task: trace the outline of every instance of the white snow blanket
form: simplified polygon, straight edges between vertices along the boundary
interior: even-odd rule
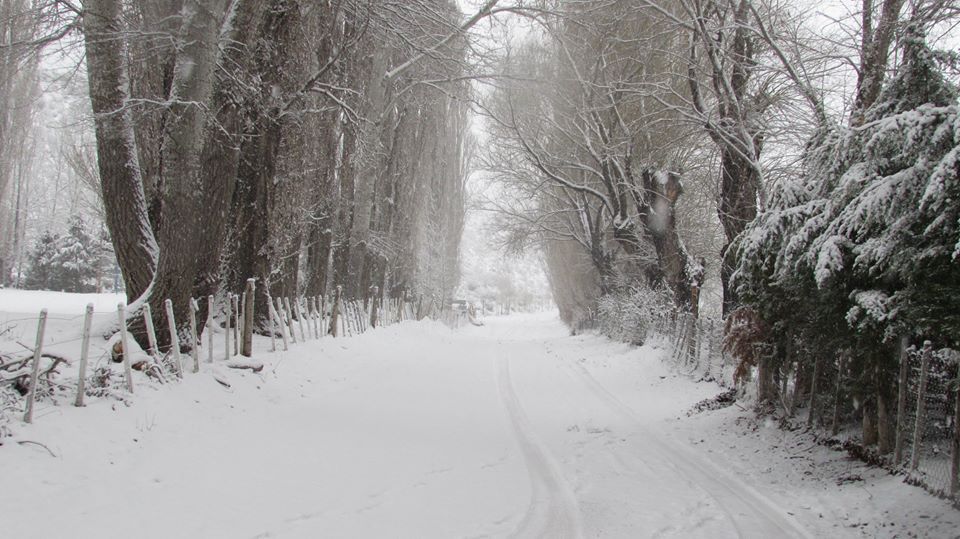
[[[888,475],[761,422],[736,406],[687,418],[686,411],[698,401],[720,392],[714,384],[695,383],[661,364],[662,349],[629,347],[594,336],[573,336],[551,315],[488,318],[486,327],[467,326],[455,332],[433,322],[405,323],[348,339],[327,338],[291,346],[290,352],[268,353],[269,340],[258,340],[255,358],[265,366],[259,373],[205,364],[179,384],[152,386],[140,377],[132,405],[96,398],[85,408],[47,406],[40,408],[34,425],[18,425],[0,450],[0,534],[6,537],[168,538],[173,537],[390,537],[429,538],[482,537],[890,537],[910,531],[924,537],[956,534],[960,518],[948,505]]]

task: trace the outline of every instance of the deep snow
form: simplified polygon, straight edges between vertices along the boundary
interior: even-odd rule
[[[572,337],[551,314],[486,319],[486,325],[452,331],[436,323],[405,323],[347,339],[325,339],[292,346],[289,352],[267,353],[268,341],[259,341],[257,356],[267,367],[259,374],[203,364],[201,374],[188,374],[182,383],[156,387],[140,378],[132,405],[92,398],[86,408],[44,406],[33,425],[17,425],[0,450],[0,536],[13,537],[654,537],[957,536],[960,512],[883,472],[865,467],[839,453],[815,446],[802,434],[785,432],[736,407],[687,416],[690,406],[720,390],[673,373],[660,360],[663,352],[652,347],[633,348],[592,335]]]

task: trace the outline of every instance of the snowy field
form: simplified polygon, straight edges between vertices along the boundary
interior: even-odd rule
[[[134,403],[92,399],[86,408],[42,406],[33,425],[17,425],[0,450],[0,535],[7,537],[251,537],[625,537],[955,537],[960,529],[960,512],[895,477],[815,445],[807,438],[758,421],[738,406],[687,416],[692,405],[719,392],[719,388],[674,374],[660,362],[661,350],[616,344],[596,336],[572,337],[551,314],[487,319],[487,325],[451,331],[433,322],[405,323],[347,339],[311,341],[271,355],[266,339],[256,343],[266,368],[258,374],[205,364],[182,383],[156,387],[139,377]],[[38,311],[41,303],[65,315],[80,314],[88,298],[24,297],[20,291],[0,291],[0,308],[13,313]],[[80,329],[62,321],[52,332],[65,340]],[[100,297],[105,312],[115,308],[117,297]]]

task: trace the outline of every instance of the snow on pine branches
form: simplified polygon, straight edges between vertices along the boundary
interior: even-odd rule
[[[884,340],[907,331],[957,336],[960,325],[952,303],[944,298],[960,298],[960,281],[956,265],[960,252],[957,199],[960,194],[960,119],[957,88],[943,76],[941,64],[955,62],[956,55],[933,52],[918,35],[908,35],[903,68],[886,86],[876,104],[865,112],[863,124],[847,127],[827,126],[807,145],[804,176],[775,186],[768,208],[742,235],[737,244],[738,268],[733,279],[748,303],[756,303],[772,294],[807,307],[806,312],[818,312],[827,302],[854,329],[874,325]]]

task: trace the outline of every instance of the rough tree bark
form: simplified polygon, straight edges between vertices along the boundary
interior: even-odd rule
[[[121,5],[120,0],[86,0],[83,16],[89,91],[94,114],[100,178],[106,219],[114,249],[125,283],[128,301],[133,302],[149,289],[157,266],[159,251],[150,223],[138,158],[129,104],[129,76],[126,63],[124,42],[122,38]]]
[[[674,295],[674,300],[677,306],[686,310],[693,310],[694,290],[698,290],[703,281],[703,268],[687,252],[680,237],[676,221],[676,203],[683,190],[679,174],[673,172],[646,168],[641,175],[641,188],[632,191],[644,229],[654,246],[663,280]]]
[[[168,117],[164,124],[162,193],[163,199],[163,223],[158,236],[160,248],[155,276],[147,298],[155,310],[155,323],[162,321],[160,305],[168,298],[172,301],[175,318],[185,327],[194,282],[200,266],[199,261],[211,253],[202,250],[207,246],[200,228],[201,218],[205,213],[214,217],[209,224],[217,226],[216,219],[224,217],[215,209],[205,208],[205,194],[221,177],[204,177],[201,158],[207,133],[207,107],[211,104],[215,81],[215,69],[220,56],[219,37],[226,17],[232,17],[233,13],[228,13],[229,0],[208,1],[186,0],[181,10],[182,22],[178,39],[181,44],[174,69]]]
[[[295,65],[297,58],[288,52],[299,47],[297,26],[302,23],[300,2],[273,0],[268,3],[266,13],[254,31],[258,46],[249,52],[251,67],[256,74],[256,86],[258,93],[246,107],[246,129],[241,146],[236,189],[233,195],[230,226],[231,246],[228,265],[233,273],[227,279],[228,288],[238,291],[249,277],[258,279],[255,302],[256,325],[264,328],[268,323],[268,297],[284,297],[297,294],[289,285],[289,273],[296,270],[296,260],[288,260],[297,253],[276,252],[277,242],[273,241],[279,217],[277,206],[278,190],[283,188],[275,182],[280,161],[285,129],[293,125],[282,115],[283,97],[289,93],[292,80],[303,66]]]
[[[733,13],[734,30],[727,46],[724,32],[712,32],[708,25],[708,16],[704,11],[694,22],[687,79],[694,109],[704,120],[705,130],[720,150],[721,159],[718,215],[723,228],[726,241],[721,252],[721,281],[723,292],[723,315],[729,314],[738,304],[736,293],[729,284],[735,266],[728,250],[733,241],[757,215],[757,201],[761,188],[759,158],[762,145],[762,134],[756,126],[754,117],[766,106],[764,100],[747,95],[754,62],[754,37],[747,23],[750,13],[750,0],[739,0]],[[714,121],[701,92],[699,79],[701,71],[697,54],[698,44],[704,49],[704,55],[715,95],[718,121]]]

